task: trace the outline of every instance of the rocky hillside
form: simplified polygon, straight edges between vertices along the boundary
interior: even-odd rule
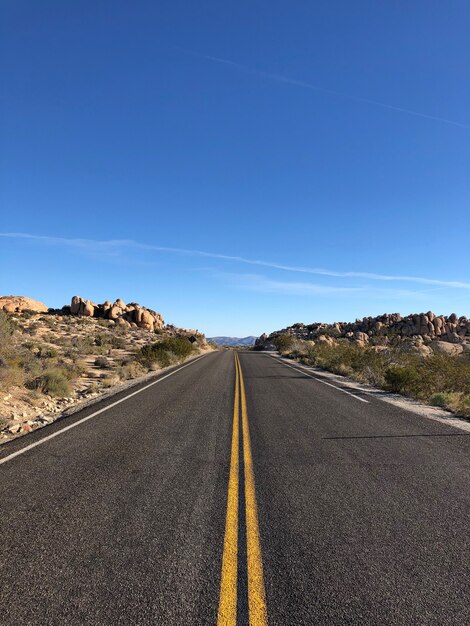
[[[121,385],[208,349],[204,335],[195,331],[164,324],[162,315],[135,303],[127,304],[120,300],[99,304],[74,296],[70,305],[54,310],[25,297],[9,296],[0,298],[0,440],[33,430],[39,426],[54,420],[66,410]]]
[[[448,348],[448,352],[459,353],[470,349],[470,319],[464,316],[459,317],[454,313],[448,316],[437,315],[430,311],[426,313],[414,314],[403,317],[397,313],[383,315],[375,317],[368,317],[348,323],[340,322],[332,324],[320,323],[305,324],[297,323],[284,329],[274,332],[269,335],[264,334],[256,340],[256,346],[261,349],[272,346],[275,339],[281,335],[287,334],[301,340],[317,340],[321,338],[347,339],[355,343],[364,344],[386,345],[391,342],[405,340],[410,343],[431,345],[435,342],[443,342],[454,345]],[[441,349],[446,349],[444,345],[439,345]]]

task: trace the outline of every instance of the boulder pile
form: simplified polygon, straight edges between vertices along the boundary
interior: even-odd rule
[[[274,338],[282,334],[289,334],[299,339],[315,341],[324,336],[340,339],[344,338],[363,345],[368,343],[385,344],[394,339],[399,340],[411,340],[428,343],[438,340],[454,344],[470,344],[470,319],[464,316],[459,317],[454,313],[448,316],[436,315],[430,311],[426,313],[413,314],[403,317],[398,313],[386,314],[375,317],[368,317],[348,323],[340,322],[332,324],[320,323],[305,324],[299,323],[284,329],[272,333],[268,336],[264,334],[257,339],[256,345],[261,348],[265,345],[271,344]]]
[[[85,300],[78,296],[73,296],[71,301],[70,310],[71,315],[101,318],[110,320],[119,325],[139,327],[149,331],[161,330],[164,326],[164,321],[162,315],[137,303],[131,303],[127,304],[121,299],[117,299],[114,303],[110,301],[106,301],[101,304],[97,304],[89,300]]]

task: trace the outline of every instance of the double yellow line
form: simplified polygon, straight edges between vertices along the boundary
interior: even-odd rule
[[[236,626],[237,620],[238,539],[239,477],[239,417],[241,412],[243,447],[247,551],[248,605],[250,626],[268,626],[262,561],[252,456],[244,382],[238,354],[234,351],[236,372],[230,469],[228,491],[226,520],[218,617],[218,626]]]

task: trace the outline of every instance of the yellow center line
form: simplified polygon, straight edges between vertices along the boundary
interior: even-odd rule
[[[268,622],[261,549],[253,465],[246,400],[243,376],[239,359],[236,353],[240,382],[242,420],[245,490],[246,522],[247,546],[248,595],[249,615],[249,626],[267,626]]]
[[[238,550],[238,527],[239,473],[239,378],[238,367],[235,367],[236,371],[235,393],[233,419],[230,469],[228,489],[227,507],[221,578],[220,594],[217,626],[236,626],[237,616],[237,572]]]
[[[237,626],[237,575],[238,553],[239,453],[239,414],[241,408],[242,426],[246,521],[248,598],[249,620],[250,626],[264,626],[268,624],[261,550],[253,465],[244,382],[238,354],[235,351],[235,391],[230,469],[229,477],[226,518],[218,615],[217,626]]]

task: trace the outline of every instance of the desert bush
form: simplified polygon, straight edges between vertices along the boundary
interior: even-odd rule
[[[72,339],[69,337],[60,336],[56,336],[53,341],[48,340],[49,342],[61,347],[70,347],[72,344]]]
[[[117,369],[117,374],[121,380],[128,380],[136,378],[146,373],[146,371],[142,365],[138,361],[134,361],[126,364]]]
[[[108,369],[111,365],[109,361],[106,357],[102,356],[99,356],[95,358],[94,365],[100,368]]]
[[[439,392],[432,395],[430,399],[430,403],[434,406],[444,408],[448,408],[452,400],[452,394],[443,392]]]
[[[52,347],[42,345],[41,347],[40,345],[37,355],[37,357],[43,359],[50,359],[55,358],[59,355],[56,349]]]
[[[175,361],[181,360],[188,357],[194,350],[192,344],[188,339],[181,337],[172,337],[159,342],[143,346],[137,353],[136,358],[139,363],[150,369],[155,363],[162,367],[166,367],[170,365]]]
[[[37,322],[33,322],[23,331],[32,336],[35,336],[41,326],[41,324]]]
[[[24,372],[20,367],[14,367],[4,364],[0,368],[0,389],[3,391],[7,391],[11,388],[16,386],[20,387],[24,385],[24,381],[25,377]]]
[[[160,367],[166,367],[171,365],[171,360],[168,352],[163,347],[159,347],[157,343],[152,345],[142,347],[137,354],[136,358],[139,363],[148,369],[150,369],[156,364]]]
[[[435,406],[446,409],[464,417],[470,417],[470,396],[466,394],[457,392],[442,392],[431,395],[430,402],[433,406]]]
[[[57,319],[56,318],[52,316],[48,317],[43,316],[39,318],[39,321],[43,322],[44,325],[51,329],[55,327],[57,323]]]
[[[385,384],[388,389],[394,392],[411,395],[415,388],[419,375],[416,367],[404,365],[392,365],[387,368],[384,373]]]
[[[108,335],[99,333],[95,336],[94,341],[95,345],[98,346],[108,346],[110,343],[110,338]]]
[[[81,363],[77,362],[70,363],[61,363],[57,366],[64,372],[64,374],[69,381],[71,381],[81,377],[87,371],[85,366]]]
[[[294,337],[289,334],[285,333],[278,336],[273,339],[273,343],[278,351],[282,354],[287,353],[290,351],[294,343]]]
[[[119,376],[115,375],[116,376],[109,376],[105,374],[102,378],[102,384],[104,388],[109,388],[119,383],[120,379],[119,380]]]
[[[46,370],[39,376],[28,381],[26,386],[31,389],[36,389],[47,395],[58,397],[68,396],[71,392],[70,384],[63,370],[56,368]]]
[[[41,372],[43,368],[42,363],[36,356],[32,349],[21,347],[16,347],[14,351],[10,353],[9,357],[6,361],[9,366],[18,368],[25,372],[26,374],[35,375]]]
[[[89,355],[94,353],[96,349],[94,338],[90,336],[84,337],[75,337],[72,342],[73,346],[77,350],[79,354],[84,355]]]
[[[110,344],[113,348],[117,349],[121,349],[125,348],[126,344],[126,342],[124,338],[119,336],[112,335],[110,339]]]
[[[10,345],[15,328],[15,324],[5,311],[0,310],[0,349]]]
[[[187,338],[183,337],[173,337],[162,341],[158,344],[166,350],[175,354],[179,358],[185,358],[191,355],[194,351],[193,346]]]

